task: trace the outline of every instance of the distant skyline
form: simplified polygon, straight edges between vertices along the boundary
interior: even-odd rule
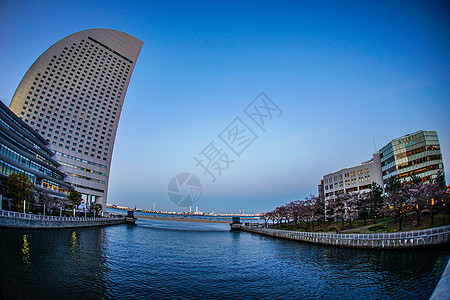
[[[383,1],[359,3],[354,1],[334,2],[275,1],[214,3],[203,1],[186,2],[180,1],[111,1],[107,2],[85,1],[63,3],[56,1],[1,1],[0,6],[0,37],[3,42],[0,51],[0,100],[9,105],[15,90],[27,70],[42,53],[61,38],[81,30],[93,28],[111,28],[131,34],[144,42],[126,95],[117,133],[110,178],[108,203],[150,209],[156,200],[158,210],[187,211],[177,206],[167,196],[168,182],[177,174],[187,172],[196,175],[204,188],[197,204],[202,211],[231,212],[263,212],[290,201],[317,193],[317,187],[323,175],[370,159],[373,152],[398,137],[420,130],[437,130],[441,145],[447,182],[450,157],[449,85],[450,45],[449,6],[447,1]],[[194,160],[212,141],[234,161],[213,183]],[[227,147],[220,135],[237,116],[258,136],[239,156]],[[263,132],[243,111],[262,91],[282,110],[281,116],[272,118]]]

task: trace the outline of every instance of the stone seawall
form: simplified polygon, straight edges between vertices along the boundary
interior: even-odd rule
[[[64,217],[46,216],[20,213],[5,211],[0,211],[0,227],[19,228],[69,228],[80,227],[103,226],[122,224],[125,223],[125,218],[93,218],[71,217]]]
[[[346,247],[359,248],[384,249],[393,249],[419,247],[429,247],[444,244],[450,242],[450,226],[446,226],[423,230],[407,232],[375,234],[335,234],[321,233],[301,232],[246,226],[242,226],[242,230],[254,233],[270,236],[318,244]]]

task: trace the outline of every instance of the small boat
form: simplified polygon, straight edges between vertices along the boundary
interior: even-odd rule
[[[230,230],[233,231],[240,231],[241,229],[241,225],[242,225],[240,221],[240,217],[232,217],[232,221],[234,222],[230,223]]]
[[[136,222],[136,218],[134,216],[134,211],[131,211],[131,210],[127,212],[127,216],[125,218],[125,223],[130,224],[135,224]]]

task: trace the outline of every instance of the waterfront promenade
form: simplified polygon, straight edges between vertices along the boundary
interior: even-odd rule
[[[422,230],[405,232],[391,233],[357,234],[334,234],[324,233],[302,232],[264,228],[249,224],[246,226],[242,226],[242,230],[258,234],[299,241],[317,244],[356,248],[383,249],[415,248],[420,247],[429,247],[441,245],[450,242],[450,225],[434,228]]]
[[[98,218],[90,217],[68,217],[48,216],[29,214],[1,210],[0,213],[0,227],[19,228],[70,228],[81,227],[102,226],[122,224],[125,223],[125,218],[121,217],[96,217]]]

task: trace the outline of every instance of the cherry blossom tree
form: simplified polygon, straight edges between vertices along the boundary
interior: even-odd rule
[[[322,197],[318,196],[315,196],[315,201],[314,205],[315,213],[317,220],[323,224],[323,225],[325,229],[325,201]]]
[[[422,211],[427,207],[428,203],[431,199],[431,190],[428,182],[423,182],[417,175],[413,175],[410,177],[410,181],[403,186],[404,192],[407,199],[407,203],[416,213],[416,225],[420,227],[420,216]]]
[[[445,222],[445,206],[449,204],[449,198],[447,193],[446,195],[446,188],[445,177],[443,173],[439,172],[433,180],[430,188],[430,192],[432,199],[430,204],[431,218],[431,226],[435,225],[434,224],[434,215],[439,211],[443,211],[444,220]]]
[[[370,197],[370,193],[359,194],[359,200],[357,204],[358,217],[363,219],[364,221],[364,225],[366,225],[366,221],[367,219],[370,215],[371,204]]]
[[[270,219],[270,213],[268,212],[266,213],[264,213],[260,215],[260,218],[264,220],[265,224],[265,228],[267,228],[267,224],[269,219]]]
[[[349,224],[350,228],[352,225],[351,221],[357,218],[358,214],[358,206],[360,199],[360,193],[358,192],[353,192],[349,193],[345,193],[344,204],[344,211],[345,211],[344,215]]]
[[[399,222],[399,230],[402,230],[403,226],[403,218],[406,213],[407,209],[406,202],[407,197],[405,197],[405,189],[402,185],[400,180],[395,176],[387,178],[385,190],[386,194],[386,199],[385,210],[393,215]]]
[[[342,222],[342,227],[344,227],[345,218],[345,207],[344,203],[348,196],[348,194],[344,193],[342,193],[337,195],[332,199],[329,202],[329,204],[331,216],[334,220],[341,220]]]

